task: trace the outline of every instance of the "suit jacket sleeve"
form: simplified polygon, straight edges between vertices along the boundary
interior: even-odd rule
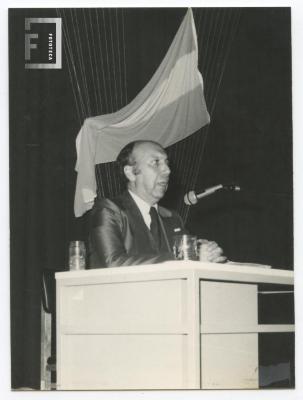
[[[151,264],[165,261],[173,259],[172,254],[168,252],[160,255],[148,254],[131,254],[127,253],[124,243],[125,225],[120,209],[114,210],[110,207],[103,207],[95,213],[90,236],[91,245],[95,253],[95,260],[91,266],[93,268],[115,266],[125,266],[143,264]]]

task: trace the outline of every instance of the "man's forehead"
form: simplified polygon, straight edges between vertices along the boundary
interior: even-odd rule
[[[145,157],[162,156],[166,158],[167,154],[160,144],[149,142],[144,142],[146,143],[141,143],[136,146],[133,152],[134,155],[137,159]]]

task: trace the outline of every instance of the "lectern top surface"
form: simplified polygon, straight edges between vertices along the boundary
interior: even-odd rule
[[[92,280],[97,280],[98,282],[121,281],[132,281],[157,279],[197,279],[218,280],[261,283],[271,283],[292,285],[294,281],[294,276],[293,271],[278,269],[271,269],[267,266],[258,266],[249,264],[233,263],[220,264],[195,261],[167,261],[169,262],[149,265],[142,265],[123,267],[104,268],[76,271],[69,271],[56,273],[56,281],[77,280],[88,283]]]

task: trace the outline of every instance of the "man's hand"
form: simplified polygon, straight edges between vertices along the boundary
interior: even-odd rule
[[[223,255],[223,251],[222,248],[220,248],[216,242],[203,239],[199,239],[197,243],[200,243],[199,252],[199,260],[202,261],[217,263],[223,263],[227,261],[227,258]]]

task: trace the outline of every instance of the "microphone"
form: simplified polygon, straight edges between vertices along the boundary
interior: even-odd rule
[[[189,192],[185,194],[184,199],[185,204],[190,206],[191,205],[196,205],[199,200],[212,194],[220,190],[237,191],[241,191],[240,186],[233,184],[221,184],[207,188],[203,190],[199,193],[198,194],[194,191],[189,191]]]

